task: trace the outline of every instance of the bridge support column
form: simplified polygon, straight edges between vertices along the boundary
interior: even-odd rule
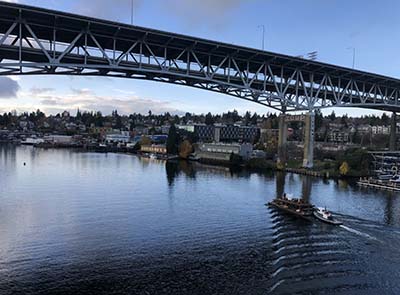
[[[287,157],[287,129],[286,114],[282,113],[279,118],[279,130],[278,147],[278,151],[277,168],[279,169],[283,169],[286,167]]]
[[[305,124],[304,145],[303,167],[308,168],[313,168],[314,144],[315,120],[315,114],[312,110],[306,115],[305,120]]]
[[[395,112],[392,113],[391,124],[390,135],[389,150],[391,151],[395,151],[397,148],[397,135],[396,137],[397,122],[396,118],[397,116]]]

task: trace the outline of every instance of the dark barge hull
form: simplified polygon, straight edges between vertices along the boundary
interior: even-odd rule
[[[312,214],[308,215],[304,215],[290,209],[286,208],[283,207],[276,204],[272,202],[268,202],[270,203],[266,204],[267,206],[276,208],[285,212],[286,213],[293,215],[296,217],[300,218],[304,220],[312,222],[312,218],[311,220]]]

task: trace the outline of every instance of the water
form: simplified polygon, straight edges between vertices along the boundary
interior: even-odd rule
[[[262,174],[230,171],[224,168],[188,164],[184,162],[174,164],[119,154],[80,153],[68,150],[48,150],[0,145],[0,294],[270,294],[399,294],[400,263],[400,211],[399,194],[363,189],[351,184],[289,174]],[[343,227],[335,227],[317,222],[308,224],[266,208],[264,204],[284,191],[299,195],[319,206],[328,206],[344,223]]]

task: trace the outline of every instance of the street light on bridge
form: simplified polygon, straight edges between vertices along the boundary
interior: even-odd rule
[[[309,59],[313,61],[317,60],[318,56],[318,51],[315,51],[307,53],[308,60]]]
[[[353,57],[352,66],[353,70],[355,68],[356,54],[356,48],[354,47],[349,47],[346,49],[354,51],[353,52]]]
[[[135,0],[131,0],[131,25],[135,24],[134,23],[134,8]]]
[[[265,50],[265,25],[263,24],[264,25],[260,25],[257,27],[262,29],[262,50]]]

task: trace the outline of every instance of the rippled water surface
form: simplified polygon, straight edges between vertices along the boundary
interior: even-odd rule
[[[229,169],[184,163],[168,163],[119,154],[80,153],[68,150],[48,150],[0,145],[0,294],[378,294],[400,294],[400,211],[399,194],[362,189],[342,181],[329,181],[290,174],[273,175],[230,171]],[[335,227],[317,222],[305,223],[269,209],[263,205],[284,191],[298,195],[318,206],[328,206],[345,224],[341,227]]]

